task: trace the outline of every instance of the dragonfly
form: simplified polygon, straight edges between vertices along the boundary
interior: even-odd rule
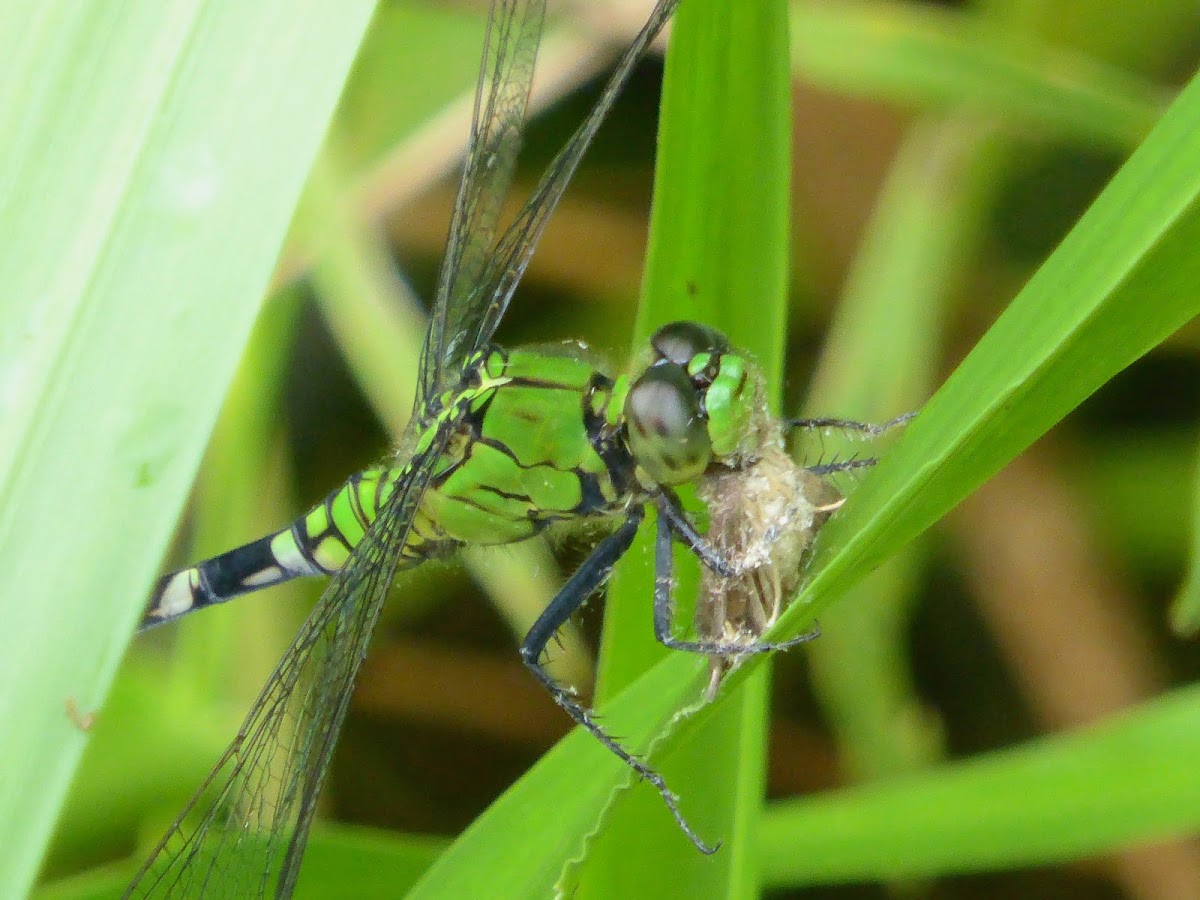
[[[677,541],[691,550],[714,578],[738,578],[737,540],[716,551],[686,513],[675,490],[717,471],[745,471],[761,457],[765,429],[777,428],[766,412],[763,379],[719,332],[689,321],[665,325],[650,340],[638,372],[611,378],[577,357],[495,346],[492,340],[549,217],[631,71],[674,12],[679,0],[661,0],[619,61],[595,105],[549,166],[523,208],[502,231],[500,209],[513,177],[544,20],[545,0],[494,0],[490,11],[465,163],[419,367],[418,395],[407,431],[393,457],[354,475],[287,528],[160,578],[141,622],[141,631],[296,577],[326,576],[330,582],[259,695],[230,746],[139,871],[125,897],[289,897],[294,889],[316,804],[373,630],[397,573],[466,546],[524,541],[560,521],[606,520],[614,524],[539,617],[520,645],[521,659],[569,715],[657,790],[684,832],[702,852],[716,851],[691,829],[661,775],[607,733],[590,710],[544,668],[548,642],[604,581],[632,542],[650,508],[656,511],[655,633],[668,646],[716,658],[782,649],[811,638],[811,634],[776,643],[728,639],[718,631],[694,641],[674,637],[671,622],[671,546]],[[855,468],[857,460],[808,469],[816,475]]]

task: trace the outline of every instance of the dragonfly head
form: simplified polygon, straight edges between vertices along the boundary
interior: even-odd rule
[[[660,328],[651,338],[652,357],[648,366],[631,386],[623,403],[630,450],[641,470],[658,485],[677,486],[701,476],[714,462],[735,467],[760,439],[754,426],[757,413],[763,408],[761,378],[745,358],[731,351],[727,338],[713,328],[690,322],[675,322]]]

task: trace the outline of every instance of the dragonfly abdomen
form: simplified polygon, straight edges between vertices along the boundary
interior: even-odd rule
[[[141,630],[212,605],[298,577],[331,574],[341,569],[365,533],[404,470],[375,468],[356,474],[289,527],[199,563],[161,577],[141,622]]]

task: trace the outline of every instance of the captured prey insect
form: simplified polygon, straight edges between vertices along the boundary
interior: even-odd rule
[[[544,0],[496,0],[492,4],[467,156],[421,360],[417,403],[405,437],[394,458],[353,476],[288,528],[161,578],[142,622],[143,629],[298,576],[332,576],[331,582],[255,702],[235,739],[130,886],[126,897],[287,897],[294,888],[316,803],[369,641],[396,572],[467,546],[522,541],[563,520],[606,519],[616,523],[532,626],[520,649],[524,662],[572,717],[658,790],[685,833],[702,851],[712,851],[688,826],[661,776],[611,738],[569,690],[556,683],[542,665],[548,641],[604,580],[631,544],[649,506],[657,511],[660,547],[679,539],[716,578],[736,578],[743,571],[709,547],[682,509],[674,488],[721,474],[753,471],[776,424],[765,411],[763,383],[755,368],[711,328],[678,322],[656,331],[639,371],[613,379],[575,358],[495,347],[491,340],[548,219],[617,93],[678,2],[662,0],[621,59],[596,105],[555,159],[514,222],[499,234],[500,206],[512,179],[544,16]],[[655,578],[655,633],[664,644],[718,658],[790,646],[808,636],[772,646],[722,637],[682,642],[670,634],[670,573]],[[739,556],[735,540],[724,548]]]
[[[697,481],[697,496],[709,513],[709,526],[704,538],[710,549],[734,571],[729,576],[707,566],[701,573],[700,599],[695,612],[695,631],[702,641],[683,648],[701,650],[702,643],[721,648],[710,652],[709,700],[714,697],[723,675],[743,656],[785,647],[762,641],[760,636],[775,623],[786,602],[798,593],[813,539],[820,527],[845,501],[830,476],[867,468],[875,463],[874,458],[857,458],[808,466],[800,464],[785,450],[782,426],[812,431],[836,431],[859,437],[875,438],[910,421],[914,414],[905,414],[878,425],[839,419],[796,419],[782,424],[764,413],[758,417],[759,440],[754,452],[735,466],[714,466]],[[671,539],[660,532],[656,547],[656,577],[670,577]],[[819,633],[815,629],[803,637],[812,639]]]

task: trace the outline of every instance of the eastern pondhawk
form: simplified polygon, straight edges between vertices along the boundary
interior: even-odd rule
[[[661,0],[621,60],[593,110],[551,164],[529,201],[508,228],[498,235],[501,202],[513,176],[544,17],[545,0],[493,0],[466,159],[420,367],[418,399],[406,437],[393,460],[355,475],[287,529],[161,578],[142,624],[143,629],[294,577],[330,574],[331,582],[257,699],[230,747],[141,870],[127,897],[289,896],[295,884],[315,805],[367,646],[396,572],[470,544],[503,544],[531,537],[556,521],[604,517],[617,523],[544,611],[521,644],[521,657],[566,711],[657,790],[697,848],[712,851],[688,827],[661,776],[622,748],[542,666],[546,645],[628,550],[649,505],[657,509],[659,528],[655,606],[656,635],[665,645],[717,657],[787,647],[808,637],[773,645],[722,640],[677,641],[670,630],[670,545],[676,539],[689,546],[715,578],[736,578],[738,566],[707,546],[683,511],[673,489],[716,469],[737,473],[754,463],[765,438],[763,387],[755,369],[710,328],[690,323],[669,324],[654,335],[640,374],[610,379],[582,360],[526,350],[503,351],[490,342],[551,212],[632,68],[669,18],[679,0]],[[812,468],[819,475],[858,463]]]

